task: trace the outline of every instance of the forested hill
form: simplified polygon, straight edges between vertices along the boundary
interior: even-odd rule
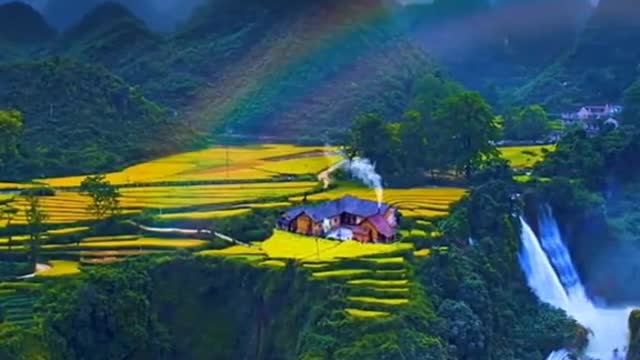
[[[508,0],[498,1],[466,0],[451,1],[447,0],[435,0],[432,4],[420,3],[406,7],[402,14],[406,25],[415,41],[428,51],[461,82],[466,86],[483,92],[495,104],[496,90],[501,90],[505,94],[522,85],[555,61],[572,47],[584,24],[593,9],[588,0]]]
[[[526,86],[516,95],[519,102],[541,103],[551,109],[561,110],[588,103],[620,102],[624,92],[637,77],[640,63],[640,48],[634,44],[640,43],[640,7],[635,0],[601,0],[598,7],[578,39],[575,47]]]
[[[28,178],[48,175],[79,174],[95,171],[104,171],[145,159],[166,154],[189,145],[197,137],[183,124],[178,123],[169,111],[143,98],[138,91],[100,66],[90,65],[63,59],[8,65],[0,65],[0,102],[3,107],[22,111],[23,129],[17,140],[19,151],[16,157],[4,167],[0,166],[0,174],[4,178]]]
[[[20,150],[38,158],[44,176],[76,169],[59,167],[70,160],[75,160],[73,167],[89,172],[113,168],[157,153],[158,148],[180,151],[193,142],[168,140],[176,145],[168,148],[163,137],[149,138],[149,133],[156,133],[155,123],[169,122],[175,125],[177,138],[185,140],[191,129],[200,133],[218,134],[223,130],[255,136],[274,135],[326,142],[333,128],[346,128],[359,113],[375,111],[391,118],[399,118],[410,102],[414,81],[423,75],[437,71],[427,55],[412,44],[395,22],[392,11],[395,6],[381,0],[320,1],[291,4],[283,0],[213,1],[208,2],[178,30],[169,34],[156,33],[126,8],[114,2],[97,6],[74,25],[35,48],[29,39],[17,39],[0,59],[3,69],[0,82],[0,109],[14,109],[24,113],[25,139],[37,133],[48,135],[33,142],[24,141]],[[101,78],[117,79],[117,88],[130,89],[140,101],[137,105],[158,110],[141,117],[120,114],[115,120],[111,111],[111,81],[94,81],[89,73],[100,68]],[[97,153],[106,149],[106,158],[81,161],[74,155],[56,156],[59,151],[69,155],[74,147],[62,148],[52,134],[60,134],[62,128],[67,135],[65,140],[77,145],[92,143]],[[18,5],[30,15],[22,14],[12,21],[33,25],[36,29],[50,28],[33,9]],[[110,124],[97,133],[85,133],[83,139],[68,138],[83,131],[75,129],[78,124]],[[57,126],[48,121],[43,106],[53,101],[69,110],[57,112]],[[48,75],[66,79],[40,88],[43,63]],[[120,140],[136,142],[110,146],[97,135],[110,139],[124,131],[128,133]],[[53,65],[57,58],[66,59],[62,68]],[[81,96],[76,92],[86,88],[91,96]],[[129,125],[115,125],[121,120]],[[7,177],[6,168],[0,175]],[[36,142],[41,148],[32,148]]]
[[[284,131],[297,135],[307,132],[312,123],[315,128],[333,128],[361,112],[374,110],[389,115],[400,115],[408,101],[407,93],[416,77],[433,69],[426,55],[413,46],[395,24],[391,9],[381,0],[322,1],[299,4],[279,0],[238,2],[226,1],[212,1],[205,5],[180,30],[168,35],[155,34],[123,6],[113,3],[103,4],[91,11],[77,24],[64,33],[50,51],[50,55],[70,56],[84,62],[100,64],[140,89],[149,99],[179,112],[183,116],[197,121],[205,129],[227,127],[238,132],[280,134]]]

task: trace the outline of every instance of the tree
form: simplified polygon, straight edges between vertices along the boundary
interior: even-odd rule
[[[622,126],[625,128],[632,128],[636,130],[639,128],[638,124],[640,124],[640,80],[638,80],[629,87],[625,92],[623,102],[624,109],[622,115]]]
[[[386,124],[382,116],[375,114],[367,114],[359,116],[355,119],[349,135],[350,140],[347,149],[349,157],[357,156],[369,159],[376,164],[376,168],[382,173],[392,176],[398,172],[398,137],[399,129],[396,124]]]
[[[494,143],[499,138],[500,132],[491,109],[477,92],[466,92],[459,95],[450,97],[443,101],[436,111],[435,118],[435,125],[430,134],[431,153],[436,154],[442,157],[442,163],[447,164],[460,173],[464,173],[467,179],[471,178],[475,170],[479,168],[481,162],[488,159],[499,155]]]
[[[105,219],[108,215],[113,216],[119,212],[120,196],[121,196],[119,190],[108,181],[104,175],[98,175],[94,176],[90,176],[85,178],[81,184],[81,193],[91,198],[92,202],[87,208],[87,211],[91,213],[98,221]]]
[[[28,194],[25,198],[27,202],[27,207],[25,210],[25,216],[27,223],[27,227],[30,241],[29,242],[30,253],[32,262],[35,268],[38,259],[40,243],[41,243],[41,238],[44,231],[45,223],[48,217],[41,207],[39,197],[35,196],[32,194]]]
[[[538,140],[548,136],[551,130],[551,126],[545,110],[540,105],[534,105],[520,109],[512,109],[505,117],[504,129],[505,137],[510,140]]]
[[[11,226],[12,221],[19,212],[19,210],[11,205],[10,201],[0,205],[0,221],[4,221],[6,226],[7,227]],[[11,231],[8,236],[8,248],[10,253],[12,246],[12,237]]]
[[[9,111],[0,111],[0,170],[4,165],[16,152],[16,146],[18,137],[22,129],[22,117],[20,113],[16,111],[11,110]]]
[[[427,136],[427,130],[423,121],[419,113],[415,111],[410,111],[405,116],[405,120],[400,124],[399,135],[399,160],[402,174],[407,182],[405,185],[411,185],[424,179],[424,174],[429,166],[428,159],[432,158],[428,155]]]

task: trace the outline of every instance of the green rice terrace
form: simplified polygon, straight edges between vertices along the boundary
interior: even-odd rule
[[[28,183],[5,183],[1,200],[5,210],[0,222],[0,255],[4,281],[0,285],[0,306],[3,322],[26,328],[37,325],[41,288],[80,276],[88,270],[122,262],[136,257],[160,259],[177,254],[255,268],[261,271],[283,273],[292,266],[304,273],[312,287],[339,289],[338,301],[331,305],[356,326],[361,322],[392,321],[412,312],[424,302],[424,290],[416,278],[416,269],[422,266],[435,254],[446,254],[447,246],[441,246],[438,222],[447,216],[450,206],[466,194],[466,189],[450,187],[384,189],[384,202],[397,209],[402,218],[395,241],[388,243],[362,243],[355,241],[336,241],[274,229],[277,217],[283,212],[305,203],[320,204],[350,195],[368,201],[376,201],[376,192],[351,182],[338,181],[326,186],[329,175],[325,170],[333,168],[342,160],[334,148],[302,147],[286,145],[257,146],[207,150],[173,156],[138,165],[106,175],[105,179],[118,188],[120,194],[119,213],[109,221],[107,232],[91,211],[92,198],[81,187],[84,177],[41,179]],[[50,189],[38,196],[40,208],[46,217],[37,241],[38,260],[35,269],[30,266],[31,256],[35,250],[26,215],[30,205],[28,193],[37,189]],[[515,167],[523,167],[532,151],[512,149],[504,152],[515,158]],[[230,161],[215,160],[233,154]]]

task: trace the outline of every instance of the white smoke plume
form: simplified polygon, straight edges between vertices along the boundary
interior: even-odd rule
[[[374,164],[369,159],[356,157],[348,161],[345,161],[343,166],[351,173],[351,175],[363,182],[367,186],[375,190],[377,198],[378,204],[381,205],[383,200],[383,194],[382,177],[376,172]]]

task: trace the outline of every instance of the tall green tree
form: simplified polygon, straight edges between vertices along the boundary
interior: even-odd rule
[[[20,113],[12,110],[6,111],[0,110],[0,173],[2,173],[2,169],[6,164],[16,153],[16,147],[17,141],[22,129],[22,117]]]
[[[433,154],[437,154],[441,158],[441,162],[449,165],[459,173],[463,173],[469,180],[484,160],[498,156],[498,152],[494,144],[500,135],[500,131],[491,108],[477,92],[465,92],[464,93],[450,97],[443,101],[436,111],[435,116],[435,126],[430,132],[430,142]]]
[[[410,111],[405,116],[404,121],[400,124],[399,133],[399,161],[401,165],[401,169],[404,176],[408,181],[407,185],[423,180],[425,173],[432,164],[428,160],[432,158],[428,155],[427,133],[427,129],[421,115],[416,111]]]
[[[41,206],[39,197],[30,193],[24,197],[27,203],[27,207],[25,210],[25,215],[29,237],[29,247],[31,260],[35,268],[35,266],[38,260],[42,236],[45,230],[45,223],[49,216],[44,211]]]
[[[398,143],[399,127],[395,124],[388,124],[384,121],[383,117],[377,114],[367,114],[359,116],[355,119],[349,135],[350,139],[347,149],[349,157],[357,156],[369,159],[376,164],[376,168],[382,173],[392,176],[398,173]]]
[[[10,200],[5,203],[0,205],[0,222],[4,222],[6,227],[10,227],[15,217],[19,214],[19,209],[13,206],[12,205]],[[8,238],[8,248],[11,252],[13,241],[13,236],[10,231]]]
[[[504,134],[506,139],[513,140],[539,140],[548,136],[552,129],[546,112],[540,105],[534,105],[519,109],[513,109],[506,114],[504,124]]]
[[[121,195],[117,187],[111,184],[104,175],[88,176],[83,181],[80,188],[81,193],[91,198],[91,204],[87,207],[87,211],[91,213],[98,221],[105,219],[108,216],[116,215],[120,209],[120,203],[119,199]]]
[[[625,128],[630,128],[636,130],[640,130],[640,79],[631,85],[626,91],[624,95],[623,102],[624,110],[623,108],[622,119],[623,120],[621,125]]]

